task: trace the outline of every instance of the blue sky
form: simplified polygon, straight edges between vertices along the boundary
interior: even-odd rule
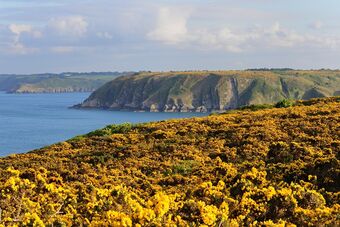
[[[340,1],[336,0],[219,0],[142,0],[20,0],[0,0],[0,73],[30,73],[76,71],[124,71],[151,70],[156,71],[202,69],[240,69],[266,67],[286,67],[306,69],[317,68],[340,68]]]

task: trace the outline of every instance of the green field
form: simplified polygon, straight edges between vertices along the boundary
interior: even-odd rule
[[[108,72],[104,73],[73,73],[51,74],[43,74],[21,75],[0,75],[0,91],[4,91],[10,93],[44,93],[67,92],[91,92],[108,82],[119,76],[124,75],[129,73]]]

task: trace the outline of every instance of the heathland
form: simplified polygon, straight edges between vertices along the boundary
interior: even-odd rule
[[[72,226],[199,226],[340,226],[340,201],[339,196],[340,150],[340,97],[293,102],[283,101],[273,105],[252,106],[206,117],[138,124],[111,125],[88,134],[25,154],[14,155],[0,159],[0,226]]]

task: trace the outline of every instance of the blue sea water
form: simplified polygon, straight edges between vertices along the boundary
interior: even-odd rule
[[[68,107],[81,102],[88,97],[89,93],[70,93],[48,94],[12,94],[0,93],[0,156],[6,156],[15,153],[22,153],[71,138],[77,135],[84,134],[96,129],[101,128],[109,124],[128,122],[134,123],[156,121],[174,118],[183,118],[197,116],[202,116],[205,114],[195,113],[160,113],[138,112],[127,112],[96,110],[89,110],[69,109]]]

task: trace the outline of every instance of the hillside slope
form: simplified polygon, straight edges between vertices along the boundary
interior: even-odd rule
[[[182,112],[194,111],[198,112],[217,111],[236,108],[245,105],[267,103],[274,103],[284,99],[306,99],[332,96],[340,94],[340,71],[330,71],[324,70],[312,71],[279,70],[263,71],[255,70],[251,71],[183,72],[151,73],[139,73],[129,77],[118,78],[106,84],[97,90],[87,99],[83,103],[75,106],[81,108],[100,108],[118,110],[149,111]]]
[[[125,124],[110,126],[79,137],[26,154],[20,154],[0,159],[0,206],[2,213],[0,224],[7,226],[19,224],[40,226],[44,223],[55,226],[79,226],[83,225],[102,226],[191,226],[272,226],[276,224],[282,226],[339,226],[340,200],[339,195],[340,153],[340,97],[298,102],[293,107],[264,109],[259,111],[241,110],[206,117],[178,120],[172,120],[136,125]]]
[[[108,72],[106,73],[73,73],[51,74],[23,75],[0,75],[0,91],[4,91],[10,93],[50,93],[73,92],[92,92],[97,89],[101,86],[119,76],[124,75],[129,73]]]

